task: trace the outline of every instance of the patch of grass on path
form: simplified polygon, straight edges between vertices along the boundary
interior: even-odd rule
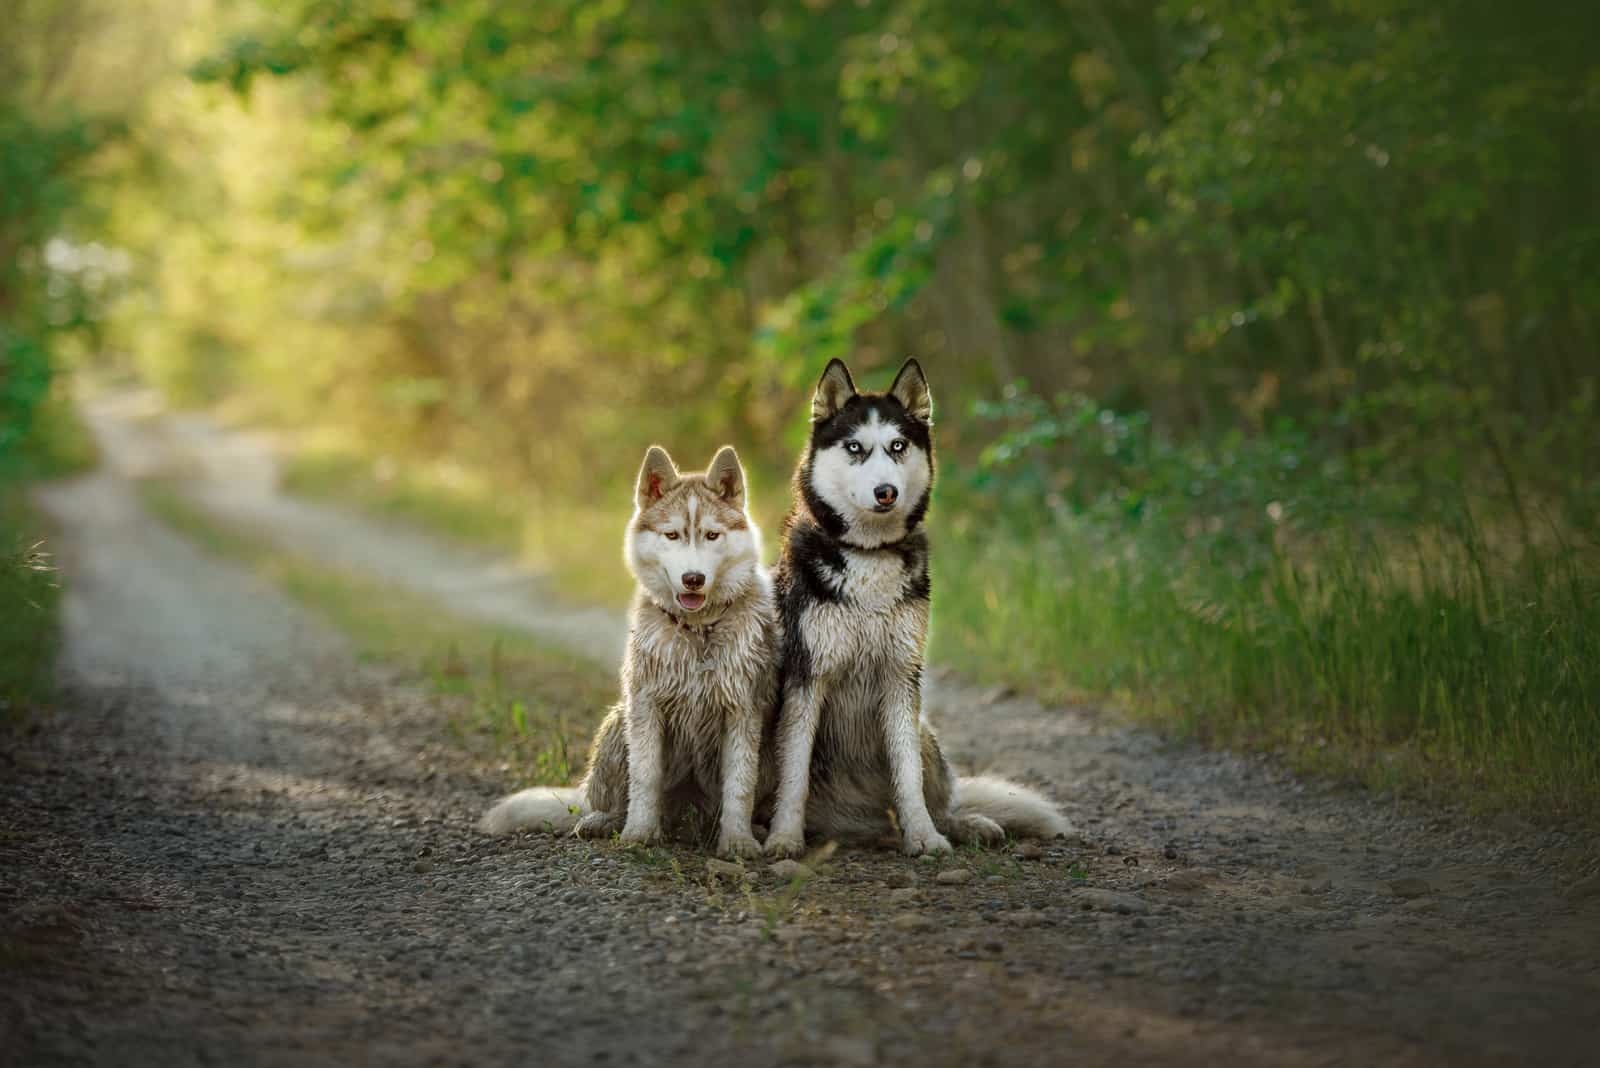
[[[560,571],[563,595],[617,607],[625,604],[632,592],[631,581],[620,564],[622,531],[626,520],[627,495],[624,490],[609,508],[592,508],[510,492],[450,467],[431,468],[408,463],[369,459],[348,450],[309,447],[290,456],[284,471],[284,489],[291,493],[359,508],[376,515],[410,524],[455,541],[523,558],[540,569]]]
[[[19,714],[50,700],[59,641],[59,611],[60,591],[50,553],[50,530],[44,516],[29,502],[29,488],[38,481],[69,476],[92,468],[97,460],[93,441],[64,394],[52,393],[34,413],[34,422],[19,451],[0,466],[0,715]]]
[[[350,639],[363,657],[399,668],[431,686],[451,711],[450,725],[460,741],[475,752],[507,761],[518,783],[560,784],[582,772],[588,739],[601,714],[616,697],[614,676],[608,671],[573,654],[553,648],[518,630],[479,623],[444,612],[432,600],[326,567],[310,557],[285,552],[248,531],[212,517],[169,482],[151,481],[140,486],[144,502],[155,515],[208,551],[240,563],[294,597]]]
[[[58,617],[60,592],[48,553],[43,518],[31,507],[21,486],[13,484],[0,487],[0,717],[23,712],[48,700],[59,639]]]

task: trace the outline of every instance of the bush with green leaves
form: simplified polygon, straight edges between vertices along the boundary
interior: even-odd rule
[[[1489,537],[1461,490],[1423,500],[1412,484],[1326,457],[1311,434],[1284,420],[1262,434],[1177,443],[1152,430],[1145,413],[1117,414],[1078,395],[1045,400],[1014,386],[979,413],[1001,424],[979,467],[943,495],[935,630],[939,655],[982,674],[1028,678],[1050,693],[1121,692],[1139,707],[1173,714],[1196,731],[1227,742],[1284,747],[1323,769],[1414,785],[1447,783],[1476,790],[1481,801],[1529,800],[1587,812],[1600,800],[1600,723],[1593,714],[1600,687],[1600,572],[1576,545]]]

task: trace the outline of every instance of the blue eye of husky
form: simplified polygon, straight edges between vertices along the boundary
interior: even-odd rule
[[[903,453],[906,450],[908,442],[904,439],[896,439],[891,442],[889,447],[891,452],[897,454]]]
[[[859,441],[851,440],[845,444],[847,452],[853,455],[858,455],[862,453],[863,447]]]

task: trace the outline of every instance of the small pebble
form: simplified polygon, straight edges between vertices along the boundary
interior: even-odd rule
[[[1034,927],[1042,925],[1046,918],[1041,911],[1033,909],[1021,909],[1001,914],[1004,923],[1017,927]]]
[[[713,858],[706,861],[706,872],[714,878],[721,878],[742,879],[747,877],[748,873],[742,865],[735,863]]]
[[[798,861],[790,859],[784,859],[773,863],[768,868],[769,873],[780,880],[809,879],[814,875],[814,871],[808,866]]]
[[[1147,913],[1151,910],[1149,904],[1136,896],[1098,888],[1086,888],[1075,891],[1071,899],[1082,909],[1117,913],[1122,914]]]
[[[1567,890],[1567,898],[1574,903],[1578,903],[1600,898],[1600,874],[1596,874],[1574,884]]]

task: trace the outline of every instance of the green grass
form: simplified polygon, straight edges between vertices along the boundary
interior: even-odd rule
[[[21,485],[0,486],[0,602],[5,616],[0,622],[0,718],[43,704],[50,698],[52,670],[58,646],[58,616],[60,593],[46,550],[44,519],[31,507]]]
[[[1374,787],[1565,817],[1600,815],[1600,581],[1566,554],[1493,567],[1471,543],[1388,545],[1384,551],[1328,548],[1311,565],[1278,559],[1265,575],[1240,578],[1184,556],[1177,545],[1129,534],[1116,539],[1087,521],[1026,530],[976,518],[947,524],[937,557],[934,658],[988,681],[1020,681],[1051,698],[1114,694],[1137,715],[1212,743],[1277,752],[1305,771],[1363,780]]]
[[[343,449],[316,448],[300,450],[289,458],[284,475],[284,489],[304,496],[349,505],[453,539],[519,557],[545,570],[561,570],[563,592],[574,598],[615,606],[625,605],[633,587],[621,563],[621,539],[628,512],[625,492],[602,507],[538,498],[463,475],[453,468],[377,462]]]
[[[6,469],[14,481],[36,481],[66,477],[88,471],[96,466],[98,458],[95,442],[62,383],[49,392],[32,414],[32,424],[13,463]]]
[[[284,490],[310,498],[352,506],[465,544],[513,555],[542,570],[560,573],[563,593],[577,600],[624,607],[633,593],[633,583],[622,563],[622,538],[632,505],[627,484],[610,484],[585,500],[574,500],[568,495],[542,495],[493,484],[448,466],[435,467],[375,461],[347,448],[324,446],[300,449],[290,456],[284,470]],[[781,488],[755,494],[754,516],[766,535],[764,545],[769,561],[776,559],[777,533],[789,503],[783,477],[764,472],[752,474],[756,485]],[[631,478],[633,458],[629,457],[624,465]]]
[[[168,482],[152,481],[141,485],[142,498],[154,514],[208,551],[239,562],[284,590],[349,638],[364,657],[401,668],[446,699],[457,740],[482,755],[505,761],[514,779],[521,784],[556,784],[568,782],[581,772],[592,727],[616,695],[612,673],[574,655],[548,647],[520,631],[483,624],[441,612],[435,602],[322,566],[311,558],[287,553],[242,529],[208,515]]]
[[[16,715],[47,703],[51,699],[55,659],[59,644],[59,586],[51,561],[49,524],[29,500],[28,489],[37,481],[71,475],[91,468],[97,459],[92,439],[65,396],[53,394],[38,408],[29,436],[0,472],[0,715]]]
[[[1049,699],[1111,700],[1145,723],[1211,744],[1270,752],[1303,771],[1481,807],[1592,817],[1600,806],[1600,583],[1566,555],[1551,553],[1513,567],[1484,563],[1491,556],[1467,540],[1402,541],[1381,551],[1346,548],[1319,553],[1314,568],[1280,560],[1264,574],[1243,578],[1167,533],[1165,540],[1082,521],[1066,522],[969,500],[952,484],[931,514],[936,575],[932,657],[974,679],[1018,685]],[[291,466],[290,489],[364,506],[465,541],[525,554],[578,580],[580,589],[614,603],[627,578],[615,561],[619,509],[568,505],[555,512],[524,511],[485,491],[442,488],[423,472],[374,474],[373,465],[347,454],[305,453]],[[785,494],[762,500],[773,546]]]

